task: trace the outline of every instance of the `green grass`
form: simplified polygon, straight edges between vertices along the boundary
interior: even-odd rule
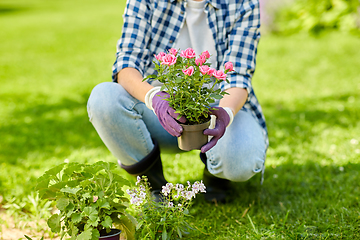
[[[360,179],[360,76],[359,37],[341,32],[324,33],[316,38],[305,35],[282,36],[264,35],[259,45],[257,70],[252,81],[268,122],[270,142],[267,158],[264,184],[260,186],[260,175],[246,182],[233,184],[232,202],[217,205],[205,203],[202,197],[197,198],[192,211],[194,217],[191,223],[201,231],[193,233],[189,239],[356,239],[360,237],[359,183]],[[98,83],[111,80],[111,66],[114,60],[116,42],[120,35],[124,1],[110,1],[102,2],[91,0],[85,3],[77,0],[49,1],[42,0],[14,1],[9,0],[0,2],[0,117],[0,194],[3,198],[2,204],[15,216],[30,220],[37,220],[45,217],[47,206],[32,195],[36,179],[47,169],[64,161],[94,162],[99,160],[116,161],[103,144],[87,118],[86,102],[92,88]],[[169,181],[181,182],[200,180],[203,166],[198,157],[198,151],[184,154],[163,155],[165,174]]]

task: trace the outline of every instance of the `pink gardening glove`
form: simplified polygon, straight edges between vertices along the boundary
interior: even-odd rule
[[[165,99],[169,98],[169,94],[163,91],[159,92],[158,91],[152,99],[152,106],[160,122],[160,123],[167,132],[173,136],[179,137],[184,129],[179,125],[178,121],[179,122],[184,123],[186,122],[186,118],[182,115],[180,119],[177,119],[179,115],[178,113],[175,113],[175,110],[169,106],[169,102]]]
[[[216,110],[210,110],[210,115],[215,115],[216,117],[216,124],[214,129],[208,129],[204,130],[203,134],[206,135],[213,136],[213,138],[206,144],[201,148],[201,152],[204,153],[211,149],[211,148],[215,146],[219,139],[224,135],[226,128],[230,121],[230,118],[227,112],[223,108],[219,107],[215,107],[211,108]]]

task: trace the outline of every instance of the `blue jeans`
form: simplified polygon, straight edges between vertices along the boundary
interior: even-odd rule
[[[161,152],[176,153],[182,152],[177,145],[177,138],[172,136],[162,127],[153,111],[149,110],[144,103],[131,96],[120,84],[112,82],[105,82],[96,86],[91,93],[88,102],[88,112],[90,120],[104,143],[113,155],[124,165],[132,165],[141,160],[150,153],[154,146],[152,138],[157,140],[159,144]],[[260,125],[250,113],[242,109],[236,114],[232,123],[226,130],[224,135],[213,148],[206,153],[207,159],[207,166],[210,173],[218,177],[230,180],[236,182],[242,182],[248,180],[257,173],[262,171],[264,167],[266,148],[265,142]]]

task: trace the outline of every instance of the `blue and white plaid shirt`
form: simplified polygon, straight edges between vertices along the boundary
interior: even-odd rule
[[[268,143],[267,130],[264,115],[255,94],[251,83],[251,79],[255,70],[257,47],[260,36],[260,13],[258,0],[206,0],[205,9],[208,18],[208,22],[216,44],[218,69],[229,61],[233,63],[235,72],[227,75],[230,83],[222,82],[220,86],[223,90],[236,87],[247,89],[248,97],[243,109],[252,113],[256,118],[263,129],[264,137],[268,147]],[[186,8],[186,0],[127,0],[124,16],[123,15],[124,23],[122,30],[122,35],[118,42],[117,47],[116,61],[113,66],[113,81],[117,82],[117,74],[122,68],[131,67],[136,69],[144,76],[155,74],[153,59],[154,54],[165,51],[173,47],[185,20]],[[207,39],[200,39],[201,42]]]

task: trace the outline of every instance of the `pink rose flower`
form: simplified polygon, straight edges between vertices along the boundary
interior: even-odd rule
[[[163,52],[158,53],[160,54],[154,55],[156,59],[160,62],[162,61],[162,59],[166,54]]]
[[[174,48],[170,48],[172,49],[169,49],[169,52],[175,56],[177,55],[178,51],[178,50]]]
[[[194,72],[194,68],[195,67],[191,66],[190,67],[184,70],[181,71],[186,75],[191,76]]]
[[[195,51],[191,48],[187,48],[186,50],[182,50],[180,56],[186,58],[190,59],[195,57],[196,56]]]
[[[210,67],[206,65],[203,65],[199,67],[200,71],[203,75],[207,74],[211,76],[211,74],[209,74],[209,70],[212,69]]]
[[[162,59],[162,60],[161,64],[164,65],[174,65],[176,63],[177,59],[174,55],[170,54],[166,54]]]
[[[215,71],[213,74],[214,77],[220,80],[226,80],[226,76],[228,76],[221,70],[217,70],[219,71]]]
[[[201,56],[203,56],[207,59],[210,58],[210,55],[208,51],[203,51],[205,52],[202,52]]]
[[[225,70],[231,71],[229,72],[234,71],[233,67],[233,63],[231,62],[227,62],[227,64],[226,62],[224,66]]]
[[[210,68],[207,74],[211,76],[213,76],[213,75],[216,71],[216,69],[212,68]]]
[[[200,66],[204,64],[206,61],[206,60],[205,56],[201,55],[200,56],[200,57],[195,60],[196,65],[199,66],[200,64]]]

